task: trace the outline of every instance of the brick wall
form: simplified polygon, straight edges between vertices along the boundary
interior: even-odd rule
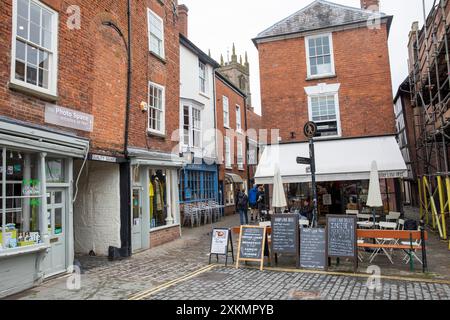
[[[90,133],[51,125],[44,122],[45,101],[41,98],[37,98],[26,93],[22,93],[9,89],[8,84],[10,80],[11,65],[12,25],[12,0],[3,0],[0,9],[0,36],[1,40],[0,45],[0,115],[59,130],[92,139],[92,151],[115,155],[120,154],[123,149],[124,137],[126,82],[126,51],[123,41],[116,31],[102,25],[102,21],[110,20],[116,23],[126,37],[127,31],[126,1],[100,0],[87,1],[81,0],[46,0],[41,2],[47,4],[59,13],[58,40],[58,80],[57,84],[58,100],[50,102],[72,109],[94,115],[94,132]],[[79,5],[81,16],[81,30],[70,30],[67,24],[69,16],[66,12],[70,5]]]
[[[263,43],[258,45],[260,64],[263,126],[268,129],[280,129],[280,134],[284,142],[304,140],[303,135],[303,126],[309,120],[307,96],[303,87],[315,86],[319,83],[340,83],[339,100],[341,119],[342,137],[350,137],[395,134],[395,119],[392,104],[392,90],[386,26],[384,23],[379,30],[370,30],[366,28],[351,29],[337,32],[333,32],[333,40],[336,77],[318,80],[307,81],[307,67],[304,37]],[[291,139],[291,132],[295,132],[295,138]]]
[[[153,248],[175,240],[180,238],[181,237],[180,228],[179,226],[176,226],[172,227],[156,231],[151,231],[150,234],[150,248]]]
[[[134,46],[133,57],[133,74],[132,97],[133,102],[130,115],[130,146],[149,149],[164,152],[171,152],[178,142],[171,141],[172,133],[179,128],[179,96],[180,88],[179,71],[180,59],[178,18],[173,16],[172,5],[168,2],[164,5],[158,0],[137,1],[133,11],[133,42]],[[165,87],[165,105],[166,137],[160,137],[147,134],[148,120],[148,113],[144,113],[138,108],[141,101],[148,102],[148,81],[156,83]],[[165,59],[158,58],[149,51],[147,30],[147,8],[149,8],[164,20]]]
[[[216,99],[217,121],[217,128],[222,134],[222,139],[219,139],[218,144],[218,156],[219,160],[223,159],[223,164],[220,165],[219,170],[219,180],[223,180],[225,176],[225,172],[238,174],[245,181],[247,180],[246,161],[246,153],[245,134],[236,134],[236,105],[240,105],[242,127],[245,131],[245,102],[243,97],[237,93],[225,83],[220,78],[216,77]],[[225,169],[225,156],[224,137],[229,136],[232,141],[231,143],[232,155],[232,169]],[[241,141],[243,145],[244,166],[244,170],[239,170],[237,163],[237,141]],[[223,96],[228,97],[229,103],[229,125],[230,129],[224,128],[223,103]],[[233,137],[233,131],[235,134]]]

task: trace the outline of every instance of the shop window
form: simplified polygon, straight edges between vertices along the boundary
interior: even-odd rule
[[[190,202],[210,200],[215,200],[217,197],[215,185],[215,172],[212,172],[189,170],[180,173],[180,200],[183,202]]]
[[[0,184],[0,206],[1,220],[0,241],[2,249],[14,248],[36,244],[40,242],[39,221],[39,215],[41,203],[41,181],[38,179],[39,175],[38,154],[27,154],[4,148],[1,153]],[[7,166],[2,166],[4,162]]]
[[[13,3],[14,8],[13,27],[14,34],[12,48],[12,72],[11,81],[16,84],[23,86],[49,94],[56,95],[57,43],[57,26],[58,14],[39,1],[33,0],[14,0]]]
[[[169,210],[168,193],[170,190],[168,184],[167,174],[166,170],[155,170],[151,169],[149,172],[150,183],[149,187],[150,207],[150,227],[153,228],[164,226],[167,224],[168,210]]]
[[[224,195],[225,193],[225,205],[227,206],[231,206],[235,204],[235,190],[234,185],[232,181],[228,179],[226,179],[225,182]]]
[[[60,159],[46,159],[46,181],[49,183],[65,183],[65,179],[64,160]]]

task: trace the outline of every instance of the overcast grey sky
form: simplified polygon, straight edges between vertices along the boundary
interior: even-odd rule
[[[259,113],[260,107],[259,67],[257,50],[251,40],[260,32],[282,19],[310,4],[314,0],[180,0],[179,2],[187,5],[189,9],[189,38],[205,52],[211,51],[211,55],[220,63],[220,53],[227,59],[227,51],[231,55],[232,42],[236,44],[237,55],[248,52],[251,70],[251,85],[253,105]],[[394,93],[407,75],[407,42],[411,24],[417,20],[422,27],[423,21],[422,0],[380,0],[381,11],[394,17],[389,40],[390,53],[393,87]],[[331,0],[333,2],[354,7],[360,7],[360,0]],[[427,15],[434,0],[425,0]]]

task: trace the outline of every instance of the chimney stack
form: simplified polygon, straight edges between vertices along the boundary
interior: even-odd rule
[[[187,38],[188,36],[188,11],[189,11],[187,6],[183,4],[179,5],[178,6],[178,15],[179,29],[179,33],[180,33]]]
[[[360,0],[361,4],[361,9],[375,11],[380,11],[380,1],[378,0]]]

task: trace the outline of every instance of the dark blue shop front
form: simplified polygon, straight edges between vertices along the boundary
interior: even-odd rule
[[[197,164],[191,164],[185,166],[180,172],[180,204],[186,203],[201,202],[210,200],[219,201],[218,190],[218,169],[217,165]]]

